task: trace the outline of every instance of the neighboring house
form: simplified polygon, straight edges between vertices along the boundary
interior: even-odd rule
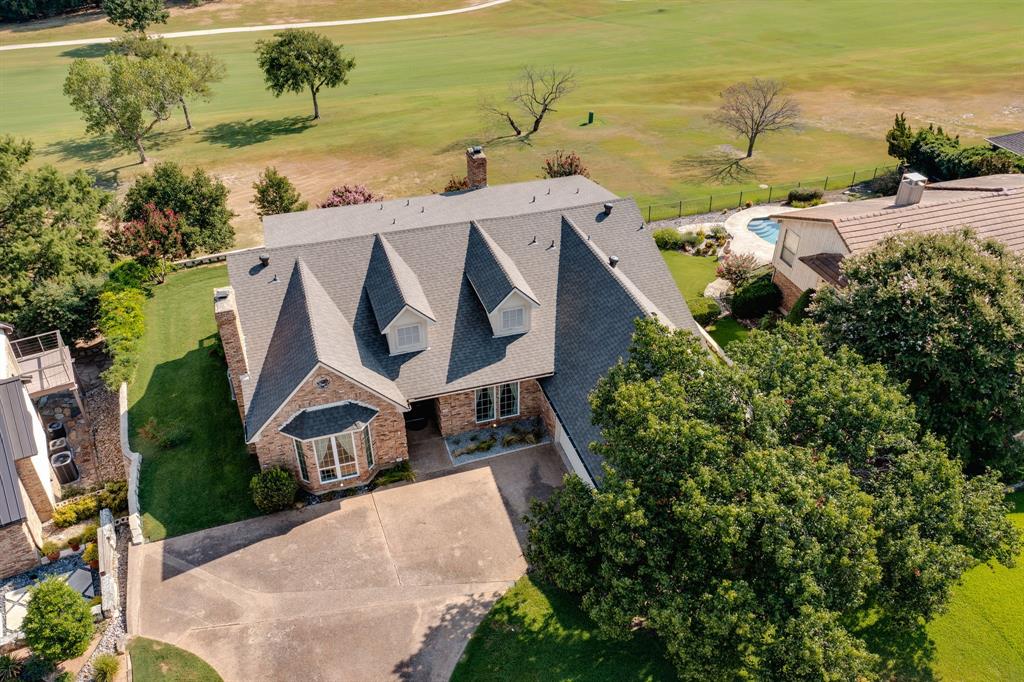
[[[1024,131],[1017,132],[988,138],[985,140],[994,146],[1008,151],[1019,156],[1024,156]]]
[[[0,578],[15,574],[37,565],[40,559],[37,549],[43,542],[41,524],[51,518],[55,502],[54,485],[51,478],[47,432],[33,403],[34,398],[63,390],[77,391],[70,355],[58,332],[13,341],[8,338],[12,328],[0,323]]]
[[[773,280],[783,292],[783,308],[788,310],[805,289],[818,289],[824,283],[846,286],[839,264],[846,256],[867,251],[887,236],[900,233],[946,232],[965,227],[971,227],[979,237],[997,240],[1016,253],[1024,253],[1024,174],[993,175],[928,184],[924,177],[915,173],[906,173],[895,197],[831,204],[772,215],[781,225],[772,263],[775,268]]]
[[[467,151],[468,176],[476,190],[265,217],[265,247],[228,255],[230,287],[215,291],[215,313],[247,441],[264,468],[278,464],[294,472],[303,488],[313,493],[367,483],[376,473],[410,457],[405,420],[429,418],[445,436],[531,417],[541,418],[575,471],[591,482],[600,477],[600,458],[589,449],[600,433],[591,422],[588,394],[599,378],[627,352],[636,317],[654,315],[669,325],[700,333],[674,283],[635,204],[580,176],[486,187],[486,158],[478,148]]]

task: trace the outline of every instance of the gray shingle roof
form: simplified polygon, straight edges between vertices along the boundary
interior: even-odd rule
[[[304,409],[291,418],[280,430],[287,435],[302,440],[308,440],[341,433],[358,424],[369,422],[379,411],[371,407],[352,402],[346,402],[341,404]]]
[[[1017,132],[998,136],[994,136],[986,139],[990,144],[1004,149],[1020,156],[1024,156],[1024,131]]]
[[[697,328],[632,199],[614,200],[612,213],[605,213],[602,202],[529,214],[475,221],[514,265],[539,302],[528,334],[494,338],[484,307],[465,274],[473,257],[470,248],[471,221],[388,231],[387,240],[416,275],[438,321],[429,330],[429,349],[391,358],[367,294],[369,264],[376,237],[369,233],[329,242],[272,247],[236,252],[228,257],[229,276],[235,292],[255,392],[247,416],[247,434],[254,435],[253,425],[267,421],[275,400],[279,406],[309,371],[310,361],[298,362],[287,355],[306,356],[295,341],[316,346],[315,356],[332,367],[331,357],[348,375],[364,370],[360,383],[382,382],[377,393],[395,392],[409,401],[505,381],[557,375],[543,383],[555,408],[574,424],[572,434],[583,454],[595,433],[589,424],[587,396],[595,381],[628,347],[634,318],[653,306],[676,327]],[[611,271],[603,254],[614,254],[620,259],[615,273]],[[271,254],[270,264],[261,270],[257,256],[261,250]],[[580,317],[591,326],[581,331],[571,323]],[[315,326],[316,334],[294,331],[300,325]],[[342,338],[344,348],[332,350],[327,343]],[[318,311],[313,315],[289,310],[295,307]]]
[[[367,276],[366,286],[379,328],[383,332],[405,307],[409,307],[432,321],[436,321],[430,304],[423,291],[418,278],[385,237],[378,234],[375,239],[371,253]]]
[[[528,283],[512,260],[476,222],[472,221],[470,226],[465,265],[465,273],[488,313],[492,313],[507,297],[512,291],[517,289],[524,295],[539,304]]]
[[[468,191],[412,197],[367,204],[313,210],[263,217],[265,245],[272,248],[422,227],[548,211],[616,199],[615,195],[582,175],[491,186]]]

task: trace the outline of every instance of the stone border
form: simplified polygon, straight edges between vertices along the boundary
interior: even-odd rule
[[[119,411],[120,441],[122,453],[129,465],[127,478],[128,484],[129,525],[133,544],[141,544],[145,541],[142,532],[139,500],[138,495],[139,477],[142,461],[142,455],[131,450],[128,434],[128,391],[126,382],[122,382],[119,388]]]
[[[100,526],[97,533],[97,544],[99,565],[101,606],[103,615],[107,618],[119,616],[120,602],[118,595],[117,562],[116,546],[117,542],[113,516],[110,509],[104,508],[99,512]]]

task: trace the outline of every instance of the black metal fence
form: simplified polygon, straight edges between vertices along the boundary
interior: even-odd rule
[[[645,207],[642,211],[648,222],[742,207],[749,201],[752,205],[785,200],[790,190],[800,187],[811,187],[820,188],[824,191],[844,189],[865,181],[873,179],[888,171],[896,169],[896,164],[830,175],[820,178],[769,185],[765,187],[733,192],[716,193],[702,197],[660,204],[652,204]]]

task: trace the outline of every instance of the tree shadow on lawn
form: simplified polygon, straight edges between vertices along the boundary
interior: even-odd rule
[[[268,141],[277,136],[299,134],[314,126],[313,120],[308,117],[293,116],[275,120],[255,120],[251,118],[244,121],[227,122],[208,127],[201,131],[200,136],[204,141],[230,148],[240,148]]]
[[[936,655],[935,643],[930,638],[923,623],[902,624],[886,618],[867,619],[858,626],[851,628],[852,633],[863,639],[871,652],[881,657],[883,668],[891,679],[921,682],[933,682],[937,679],[932,668]]]
[[[95,43],[85,45],[77,46],[60,53],[60,56],[74,59],[81,58],[91,59],[100,58],[112,51],[113,47],[111,43]]]
[[[682,158],[672,163],[673,170],[681,179],[700,182],[713,182],[723,184],[739,183],[756,177],[756,172],[744,164],[745,159],[720,151],[716,151],[705,154]]]

